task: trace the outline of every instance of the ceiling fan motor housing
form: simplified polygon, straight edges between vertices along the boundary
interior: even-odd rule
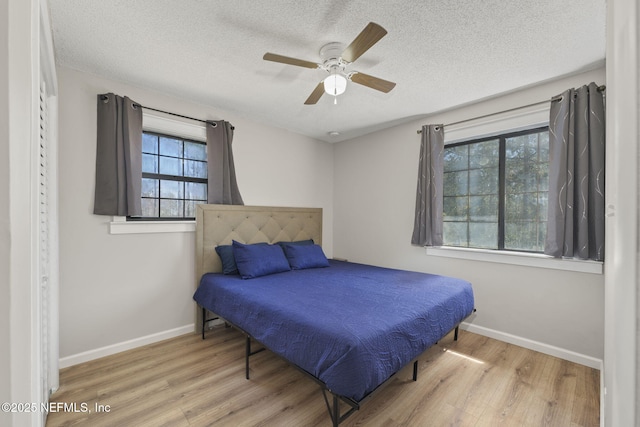
[[[322,60],[322,67],[328,71],[337,66],[343,71],[347,64],[341,57],[344,47],[342,43],[336,42],[332,42],[325,45],[320,49],[319,53]]]

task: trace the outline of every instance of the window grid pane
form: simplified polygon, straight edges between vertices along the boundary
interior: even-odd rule
[[[443,226],[444,245],[468,247],[469,245],[469,145],[463,145],[445,149],[444,156],[444,190]]]
[[[548,176],[548,131],[543,131],[507,138],[505,142],[506,152],[505,167],[507,178],[507,183],[505,189],[505,234],[504,249],[517,250],[540,252],[544,251],[544,242],[546,231]]]
[[[451,246],[495,248],[497,243],[497,205],[499,169],[498,161],[499,145],[498,139],[484,141],[445,148],[444,181],[444,207],[443,212],[444,226],[444,244]]]
[[[143,133],[142,150],[143,153],[156,154],[158,153],[158,137],[159,136],[147,133]]]
[[[451,246],[543,252],[546,229],[548,178],[548,128],[521,132],[506,134],[487,139],[464,142],[445,147],[444,158],[444,186],[443,229],[444,245]]]
[[[207,202],[207,151],[205,143],[152,132],[143,132],[142,154],[143,158],[142,199],[142,217],[129,219],[190,219],[195,217],[196,205]]]

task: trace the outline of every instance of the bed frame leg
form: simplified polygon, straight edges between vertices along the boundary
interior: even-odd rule
[[[206,308],[203,307],[201,308],[202,312],[202,331],[201,331],[203,341],[205,338],[205,330],[207,323],[211,321],[220,319],[220,317],[219,316],[210,318],[206,318],[207,312]],[[229,325],[226,323],[225,323],[225,324]]]
[[[251,348],[251,336],[248,334],[246,334],[246,338],[245,359],[245,375],[247,380],[251,379],[250,378],[249,369],[249,360],[250,356],[254,355],[263,351],[266,350],[266,347],[259,348],[258,350],[252,351]]]
[[[251,379],[250,378],[249,371],[249,358],[251,354],[251,343],[249,335],[247,335],[246,340],[245,362],[245,375],[247,380]]]
[[[206,316],[206,310],[203,306],[202,311],[202,340],[206,339],[205,338],[205,334]]]
[[[327,397],[327,389],[323,389],[322,392],[329,414],[330,418],[331,418],[333,427],[338,427],[340,423],[343,419],[340,414],[339,398],[337,395],[330,392],[332,396],[332,403],[331,405]],[[351,411],[347,414],[346,414],[344,418],[348,417],[355,409],[351,409]]]
[[[454,341],[457,341],[458,339],[459,326],[456,326],[454,333]]]
[[[413,366],[413,381],[417,381],[418,369],[418,360],[415,360]]]

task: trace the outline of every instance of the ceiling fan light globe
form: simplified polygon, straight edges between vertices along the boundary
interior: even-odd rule
[[[347,83],[347,79],[343,76],[339,74],[332,74],[324,79],[324,88],[326,93],[332,96],[337,96],[345,92]]]

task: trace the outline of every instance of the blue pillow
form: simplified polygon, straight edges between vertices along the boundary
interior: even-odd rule
[[[290,265],[293,270],[311,268],[328,267],[329,263],[322,249],[319,245],[308,245],[282,244],[287,259]]]
[[[314,243],[315,242],[311,239],[306,239],[308,240],[302,240],[290,242],[284,241],[282,241],[275,243],[281,246],[289,244],[294,245],[313,245]]]
[[[239,274],[243,279],[247,279],[287,271],[291,269],[282,249],[279,245],[257,244],[243,244],[233,240],[232,244],[233,252]]]
[[[217,253],[221,260],[222,266],[222,270],[223,274],[228,275],[235,275],[239,274],[233,253],[232,245],[220,245],[215,248]],[[268,245],[268,243],[258,243],[255,245]]]
[[[223,274],[228,275],[235,275],[239,274],[233,253],[232,245],[220,245],[215,248],[216,252],[220,258],[222,265],[222,270]]]

